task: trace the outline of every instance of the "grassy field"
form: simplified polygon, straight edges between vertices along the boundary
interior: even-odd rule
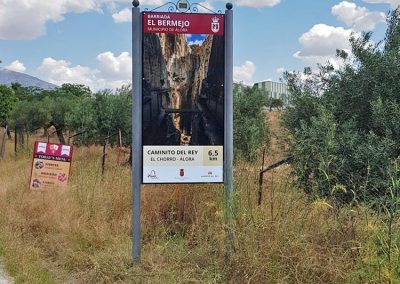
[[[265,176],[264,197],[261,207],[256,205],[258,171],[262,161],[255,165],[240,163],[235,165],[234,172],[235,185],[234,250],[229,261],[225,259],[226,245],[226,232],[224,222],[223,187],[216,185],[184,185],[142,186],[142,263],[138,266],[133,266],[131,260],[131,169],[125,163],[126,157],[115,149],[108,149],[105,175],[101,176],[101,147],[82,147],[76,149],[72,166],[70,185],[66,188],[42,192],[32,192],[28,189],[31,166],[32,146],[20,150],[16,158],[13,153],[13,141],[8,140],[5,159],[0,160],[0,253],[6,267],[17,283],[386,283],[399,281],[399,255],[396,241],[388,243],[388,229],[384,217],[362,206],[339,209],[325,200],[312,201],[295,186],[288,166],[283,166]],[[274,142],[275,147],[269,152],[267,164],[277,160],[284,145]],[[399,221],[392,226],[391,232],[397,232]],[[273,132],[274,138],[279,139],[279,132]]]

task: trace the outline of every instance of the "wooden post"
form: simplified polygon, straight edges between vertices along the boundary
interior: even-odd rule
[[[262,166],[260,170],[259,177],[259,181],[258,198],[258,205],[261,205],[262,199],[262,195],[263,177],[264,171],[265,153],[265,147],[263,150],[262,162]]]
[[[284,164],[292,162],[293,156],[290,156],[276,163],[269,166],[265,169],[263,169],[260,171],[259,182],[259,193],[258,197],[259,197],[258,201],[258,205],[262,204],[261,203],[261,197],[262,187],[263,177],[264,173],[265,173],[278,167]]]
[[[8,130],[8,126],[6,125],[4,134],[2,140],[2,144],[0,150],[0,158],[2,159],[4,158],[5,150],[5,143],[6,137]]]
[[[17,130],[17,126],[15,126],[14,133],[14,155],[15,153],[14,157],[16,161],[17,153],[17,136],[18,138]]]
[[[106,152],[106,143],[104,140],[103,147],[102,162],[102,170],[101,172],[103,177],[105,168]]]

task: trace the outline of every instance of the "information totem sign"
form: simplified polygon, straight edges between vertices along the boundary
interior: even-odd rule
[[[68,182],[73,151],[72,146],[41,142],[35,141],[34,148],[30,186],[30,190],[46,190],[52,188],[66,186]]]
[[[225,66],[225,14],[209,14],[165,12],[142,12],[142,161],[142,183],[224,183],[224,168]]]

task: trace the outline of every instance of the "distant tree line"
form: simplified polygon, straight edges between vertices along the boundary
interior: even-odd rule
[[[25,88],[18,84],[13,84],[9,87],[0,84],[0,126],[10,129],[14,129],[20,132],[30,132],[42,128],[46,132],[50,127],[54,127],[56,133],[60,143],[65,144],[66,140],[65,133],[73,134],[80,133],[79,137],[76,137],[75,143],[80,143],[88,145],[98,143],[104,138],[120,130],[124,133],[124,138],[123,143],[130,146],[131,136],[131,91],[130,87],[123,87],[113,92],[109,90],[104,90],[93,94],[87,86],[76,84],[65,84],[53,90],[44,90],[36,88]],[[115,136],[110,142],[117,139]]]

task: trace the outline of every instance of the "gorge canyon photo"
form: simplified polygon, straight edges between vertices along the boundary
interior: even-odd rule
[[[190,35],[180,34],[155,34],[145,33],[143,37],[143,126],[143,145],[223,145],[224,137],[224,37],[217,35],[198,35],[194,41]]]

